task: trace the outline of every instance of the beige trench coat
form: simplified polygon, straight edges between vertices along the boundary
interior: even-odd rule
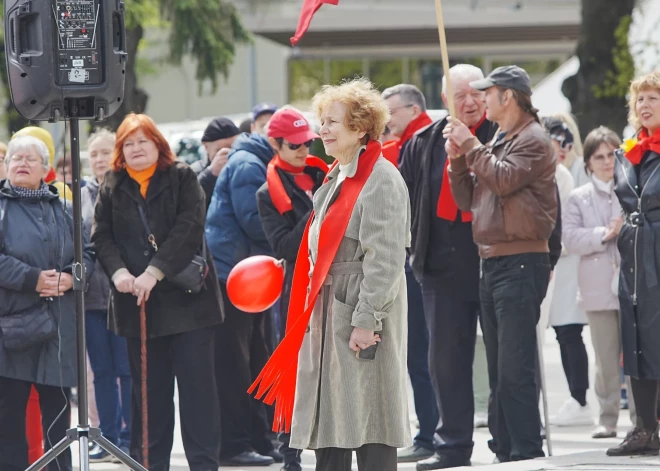
[[[339,448],[356,449],[365,444],[375,443],[404,448],[412,443],[408,415],[406,379],[407,341],[407,305],[404,267],[406,254],[405,250],[410,244],[410,210],[408,193],[404,181],[395,167],[381,156],[375,165],[356,202],[347,229],[318,298],[300,351],[290,447],[298,449]],[[329,181],[318,190],[314,199],[315,220],[310,230],[310,259],[315,262],[319,223],[325,215],[326,203],[336,198],[338,166],[328,175]],[[382,339],[374,360],[359,360],[347,344],[354,326],[380,331]],[[348,167],[347,177],[353,176],[357,169],[358,157]]]

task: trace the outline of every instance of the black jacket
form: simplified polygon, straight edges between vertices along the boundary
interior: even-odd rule
[[[281,313],[282,311],[282,318],[286,318],[288,303],[295,263],[305,228],[310,216],[313,207],[312,200],[296,184],[292,175],[280,169],[276,169],[287,194],[291,199],[293,209],[281,215],[274,205],[268,187],[268,182],[261,186],[256,195],[260,219],[266,236],[274,252],[275,258],[286,260],[286,273],[285,284],[283,288]],[[318,168],[309,166],[304,169],[314,180],[313,193],[321,186],[325,177],[325,172]]]
[[[647,152],[639,165],[634,166],[617,150],[615,172],[615,191],[621,205],[625,218],[617,243],[621,256],[619,295],[621,318],[621,329],[625,374],[641,379],[660,380],[660,298],[660,154],[651,151]]]
[[[124,171],[108,173],[100,190],[96,207],[92,240],[99,260],[109,278],[120,268],[125,268],[135,276],[141,275],[150,264],[165,273],[165,278],[156,284],[147,303],[147,330],[150,338],[181,333],[217,324],[223,321],[222,299],[212,258],[208,255],[209,272],[204,290],[197,294],[187,294],[167,280],[182,271],[190,262],[200,247],[204,236],[205,213],[203,192],[194,173],[186,164],[178,163],[163,171],[157,170],[151,180],[145,200],[141,195],[138,184]],[[110,303],[110,327],[117,334],[128,337],[139,337],[139,311],[135,296],[117,292],[113,284]],[[146,231],[141,221],[137,205],[143,206],[159,249],[155,254],[146,237]]]
[[[205,155],[203,158],[195,162],[191,166],[191,168],[197,175],[198,180],[204,192],[206,200],[206,209],[209,207],[215,186],[218,177],[211,172],[209,158]]]
[[[435,216],[438,198],[442,182],[442,175],[447,157],[444,147],[445,143],[442,132],[447,122],[444,118],[418,131],[402,150],[400,170],[409,190],[412,216],[412,243],[410,251],[410,264],[416,279],[421,282],[425,275],[445,277],[449,282],[456,283],[458,289],[471,300],[478,301],[479,259],[477,248],[472,239],[471,223],[459,221],[453,222],[442,219]],[[476,135],[481,142],[489,142],[496,132],[496,124],[486,121],[478,129]]]

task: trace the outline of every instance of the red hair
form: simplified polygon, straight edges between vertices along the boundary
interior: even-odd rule
[[[126,162],[123,152],[123,146],[126,140],[138,131],[142,131],[146,138],[154,142],[159,152],[157,164],[160,170],[164,170],[173,165],[177,161],[167,141],[157,128],[153,120],[148,115],[132,113],[126,116],[116,133],[116,141],[112,161],[112,167],[113,171],[118,172],[125,168]]]

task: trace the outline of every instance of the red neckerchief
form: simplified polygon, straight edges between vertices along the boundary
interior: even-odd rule
[[[437,217],[453,222],[456,220],[458,213],[458,208],[451,191],[448,174],[448,168],[450,161],[449,155],[447,156],[440,193],[437,205]],[[475,126],[469,128],[472,134],[475,135],[480,126],[486,121],[486,116],[485,114]],[[468,222],[472,221],[472,214],[469,212],[461,212],[461,218],[462,222]]]
[[[318,296],[334,259],[352,214],[355,203],[375,164],[381,153],[381,143],[371,140],[367,145],[366,149],[359,157],[358,167],[355,176],[346,178],[336,200],[328,209],[325,217],[321,224],[318,245],[318,258],[314,266],[311,278],[309,274],[311,267],[308,255],[308,240],[310,226],[315,214],[309,218],[300,246],[294,271],[286,329],[286,334],[248,391],[251,395],[257,389],[256,398],[272,405],[275,401],[275,411],[273,431],[290,431],[295,395],[299,352]]]
[[[49,184],[55,181],[56,179],[56,173],[54,169],[52,168],[51,167],[45,178],[44,179],[45,183]]]
[[[426,112],[422,112],[419,116],[411,121],[406,128],[400,139],[389,141],[383,145],[383,156],[397,167],[398,167],[398,161],[401,150],[404,144],[410,140],[418,130],[434,122]]]
[[[642,128],[637,137],[638,140],[634,147],[625,153],[626,158],[634,165],[639,165],[645,153],[650,150],[656,153],[660,154],[660,127],[649,137],[647,128]]]
[[[277,154],[269,164],[267,170],[267,184],[269,193],[275,207],[280,214],[293,210],[291,199],[286,191],[276,168],[295,174],[300,173],[303,169],[294,166],[285,162]],[[306,158],[306,166],[318,168],[322,170],[327,174],[328,170],[328,165],[321,159],[315,156],[309,155]]]
[[[397,139],[393,139],[382,144],[382,153],[385,158],[394,165],[398,167],[399,148]]]

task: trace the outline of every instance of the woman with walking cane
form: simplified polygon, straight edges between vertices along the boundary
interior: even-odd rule
[[[193,471],[217,471],[220,439],[218,405],[214,374],[214,326],[222,322],[221,296],[213,262],[208,263],[204,240],[205,198],[195,174],[187,165],[176,162],[167,142],[148,115],[129,114],[118,129],[111,171],[106,175],[99,191],[92,238],[99,261],[112,282],[110,298],[109,323],[114,333],[126,337],[133,388],[131,435],[131,457],[144,462],[142,435],[142,395],[146,394],[150,416],[148,422],[150,471],[165,471],[169,469],[175,419],[173,398],[175,377],[178,387],[183,440],[189,467]],[[143,302],[146,312],[147,392],[141,386],[140,306]],[[203,268],[201,277],[189,277],[189,267],[195,264]]]

